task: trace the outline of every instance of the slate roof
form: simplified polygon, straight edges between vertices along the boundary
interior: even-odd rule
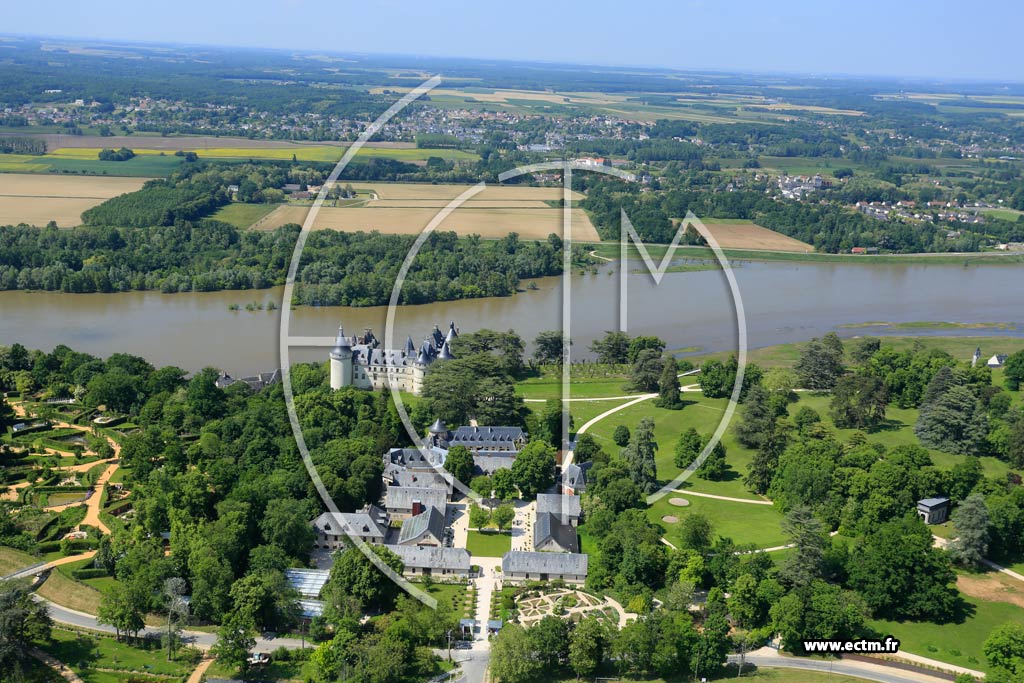
[[[578,539],[576,529],[569,524],[561,522],[555,514],[544,512],[538,512],[534,526],[534,547],[539,548],[553,540],[564,552],[575,553],[579,551]]]
[[[950,499],[945,497],[937,497],[935,498],[929,498],[918,501],[918,505],[930,508],[950,503]]]
[[[515,456],[511,453],[505,452],[499,455],[474,454],[473,461],[474,461],[475,471],[479,473],[490,474],[500,469],[511,468],[515,460]]]
[[[402,525],[398,541],[399,545],[413,545],[428,540],[430,536],[440,545],[445,525],[445,514],[434,507],[429,507],[427,510],[406,520]]]
[[[449,473],[432,470],[414,470],[399,468],[390,472],[395,486],[408,487],[423,487],[443,490],[449,495],[453,489],[453,478]]]
[[[515,447],[517,441],[525,440],[526,435],[522,428],[507,426],[461,426],[456,429],[449,442],[451,446],[462,445],[472,449],[509,449]]]
[[[443,462],[443,455],[435,451],[427,449],[425,458],[423,452],[416,448],[392,448],[384,456],[385,465],[392,464],[410,469],[435,470],[435,465],[440,466]]]
[[[573,463],[565,467],[562,474],[562,481],[563,485],[568,486],[578,493],[586,490],[586,473],[589,468]]]
[[[434,570],[446,569],[454,571],[469,571],[471,566],[470,555],[465,549],[459,548],[415,546],[387,545],[386,547],[401,558],[405,567],[418,569],[427,568]]]
[[[312,522],[316,532],[321,534],[342,535],[347,534],[346,525],[356,536],[384,539],[387,529],[387,516],[385,511],[376,506],[370,505],[361,511],[352,513],[338,513],[324,512]]]
[[[548,513],[553,514],[565,519],[578,518],[581,514],[581,506],[580,497],[575,495],[570,496],[568,495],[541,493],[537,495],[536,506],[536,510],[538,517],[543,513]]]
[[[444,511],[446,504],[446,492],[441,489],[423,487],[389,486],[385,494],[385,506],[389,509],[411,509],[413,501],[418,501],[428,507],[434,507]]]
[[[587,554],[514,551],[509,551],[502,558],[502,570],[505,574],[514,573],[521,573],[559,575],[586,575],[588,565],[588,558]]]

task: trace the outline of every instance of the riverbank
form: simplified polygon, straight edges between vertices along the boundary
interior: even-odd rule
[[[910,264],[954,265],[1005,265],[1024,264],[1024,252],[974,252],[895,254],[838,254],[789,252],[737,249],[722,249],[728,260],[774,261],[817,263],[868,264],[889,264],[893,265]],[[616,260],[620,257],[621,246],[619,242],[602,242],[585,245],[592,254],[600,258]],[[707,247],[679,245],[675,253],[681,258],[704,259],[716,259],[713,250]],[[662,258],[670,245],[656,244],[645,245],[648,253],[653,258]],[[627,252],[629,258],[642,258],[638,248],[631,242]]]

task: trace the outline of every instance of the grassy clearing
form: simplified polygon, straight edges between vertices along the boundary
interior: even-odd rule
[[[276,205],[268,204],[232,203],[218,209],[210,218],[216,220],[227,222],[239,229],[245,229],[274,210]]]
[[[41,560],[27,553],[12,548],[4,547],[0,547],[0,576],[5,576],[19,570],[37,563]]]
[[[711,521],[714,535],[730,538],[738,544],[764,548],[782,545],[788,542],[780,527],[784,516],[771,505],[753,505],[692,496],[688,497],[684,494],[673,494],[660,500],[647,509],[648,518],[665,529],[665,537],[674,544],[679,545],[679,528],[686,516],[695,513],[703,514]],[[668,502],[671,497],[685,498],[690,504],[685,507],[678,507]],[[661,520],[665,515],[678,517],[680,523],[667,523]]]
[[[1008,622],[1021,622],[1024,618],[1024,609],[1007,603],[983,601],[965,596],[966,613],[955,623],[939,624],[924,622],[901,622],[877,619],[868,622],[873,628],[883,634],[892,634],[901,641],[901,650],[953,664],[988,672],[988,665],[982,651],[982,646],[989,634],[995,627]]]
[[[297,145],[285,147],[263,148],[239,147],[217,147],[201,148],[185,146],[181,151],[194,151],[200,158],[217,159],[292,160],[318,162],[337,162],[345,152],[347,148],[334,145]],[[367,146],[360,150],[355,158],[385,158],[403,161],[425,161],[431,157],[440,157],[448,160],[473,161],[480,158],[475,153],[451,149],[371,147]],[[71,160],[96,160],[101,148],[61,148],[43,156]],[[162,158],[161,154],[178,160],[166,150],[149,149],[128,144],[138,156]]]
[[[244,673],[232,667],[214,662],[207,670],[206,679],[216,678],[229,680],[258,681],[299,681],[310,680],[314,672],[313,666],[307,662],[279,661],[272,661],[269,665],[250,672]]]
[[[472,556],[491,557],[501,557],[511,549],[511,535],[506,533],[472,531],[468,531],[467,549]]]

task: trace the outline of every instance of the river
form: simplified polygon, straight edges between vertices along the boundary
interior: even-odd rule
[[[804,340],[836,329],[847,335],[878,331],[838,326],[876,321],[898,322],[941,321],[964,323],[995,322],[1019,323],[1017,330],[967,330],[959,333],[1024,335],[1024,268],[1007,265],[962,266],[921,264],[810,264],[803,262],[742,263],[735,271],[745,308],[750,348]],[[282,288],[264,290],[164,295],[152,292],[78,295],[40,292],[0,292],[0,346],[18,342],[28,347],[48,350],[59,344],[101,356],[120,351],[137,354],[158,365],[172,364],[190,370],[213,365],[238,376],[279,367],[278,336],[281,311],[245,310],[247,302],[281,302]],[[630,262],[628,305],[630,334],[654,334],[666,340],[670,349],[732,350],[738,345],[735,318],[724,274],[718,270],[667,273],[658,287],[646,273],[633,272],[641,264]],[[451,319],[465,332],[483,328],[518,331],[527,342],[540,331],[559,328],[562,302],[560,278],[536,280],[537,288],[506,298],[481,299],[403,307],[396,314],[396,339],[403,341],[408,333],[418,343],[436,322],[444,328]],[[618,263],[601,266],[597,273],[575,274],[571,281],[572,303],[571,330],[574,357],[586,357],[588,343],[618,323]],[[330,336],[340,323],[351,333],[371,326],[381,339],[386,308],[299,307],[292,312],[292,335]],[[292,360],[324,359],[326,350],[295,349]],[[241,311],[228,310],[231,303],[241,305]]]

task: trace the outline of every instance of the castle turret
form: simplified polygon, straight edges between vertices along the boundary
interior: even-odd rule
[[[335,345],[330,354],[330,386],[334,390],[353,384],[353,353],[349,339],[345,336],[343,327],[339,327]]]
[[[416,348],[411,336],[408,336],[405,345],[404,349],[406,356],[413,357],[416,353]]]
[[[445,340],[450,346],[458,336],[458,331],[454,324],[454,321],[451,321]]]
[[[446,340],[442,346],[438,358],[440,360],[451,360],[455,358],[451,351],[449,344]]]

